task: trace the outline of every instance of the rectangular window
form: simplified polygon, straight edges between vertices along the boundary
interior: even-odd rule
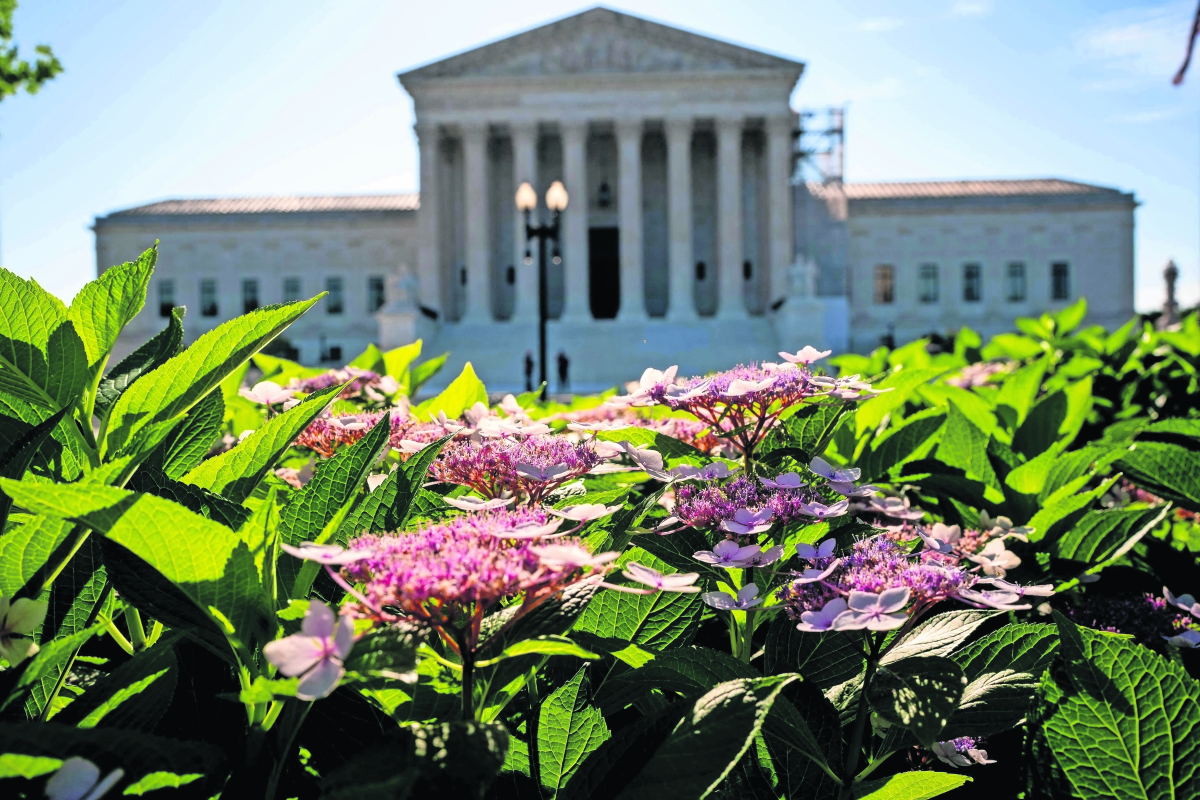
[[[937,303],[939,298],[939,281],[938,266],[934,264],[921,264],[919,274],[919,298],[921,303]]]
[[[1007,265],[1006,280],[1006,297],[1008,302],[1022,302],[1026,300],[1026,273],[1025,264],[1021,262],[1011,262]]]
[[[284,302],[294,302],[301,299],[302,290],[300,277],[286,277],[283,281],[283,298]]]
[[[257,279],[244,279],[242,282],[242,291],[243,313],[249,313],[259,308],[259,284]]]
[[[1070,296],[1070,285],[1069,264],[1065,262],[1057,262],[1052,264],[1052,300],[1067,300]]]
[[[170,317],[172,310],[175,305],[175,286],[173,280],[165,279],[160,281],[158,285],[159,313],[159,317]]]
[[[339,315],[343,313],[344,309],[344,302],[343,279],[339,277],[329,277],[326,281],[326,290],[328,294],[326,298],[326,313],[330,315]]]
[[[966,264],[963,268],[963,300],[967,302],[977,302],[981,300],[982,292],[982,285],[981,267],[977,264]]]
[[[894,300],[894,267],[890,265],[879,265],[875,267],[874,280],[874,303],[879,304],[891,304]]]
[[[204,317],[215,317],[218,315],[217,286],[217,279],[207,278],[200,281],[200,299],[201,315]]]
[[[384,278],[380,276],[370,276],[368,279],[368,312],[374,312],[383,307],[385,303],[385,287]]]

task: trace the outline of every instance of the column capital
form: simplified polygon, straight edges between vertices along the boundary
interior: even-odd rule
[[[715,126],[719,135],[726,135],[739,133],[745,128],[745,116],[731,114],[719,116],[715,118]]]
[[[486,138],[489,128],[489,123],[485,122],[480,122],[473,121],[469,122],[463,122],[458,125],[460,133],[464,139],[482,139]]]
[[[645,121],[639,118],[637,119],[619,119],[615,121],[614,126],[618,138],[623,138],[640,137],[643,133],[645,129]]]
[[[695,119],[691,116],[672,116],[664,119],[663,124],[665,133],[669,137],[675,136],[680,137],[687,135],[691,135],[695,127]]]
[[[518,136],[533,137],[537,134],[538,125],[538,121],[523,121],[509,121],[507,125],[510,135],[515,138]]]
[[[768,117],[765,121],[765,127],[769,135],[791,135],[794,129],[794,121],[792,115],[788,114],[787,116],[776,116]]]
[[[562,120],[558,124],[560,134],[564,139],[571,138],[576,138],[581,140],[585,137],[588,130],[589,122],[586,120]]]

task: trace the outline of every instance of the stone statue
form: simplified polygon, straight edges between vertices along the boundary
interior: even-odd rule
[[[1169,260],[1163,273],[1166,284],[1166,297],[1163,307],[1163,311],[1156,326],[1161,330],[1175,324],[1179,321],[1179,308],[1176,296],[1176,284],[1179,274],[1179,269],[1173,260]]]
[[[815,260],[809,257],[799,257],[788,267],[788,297],[813,298],[817,297],[817,279],[819,268]]]

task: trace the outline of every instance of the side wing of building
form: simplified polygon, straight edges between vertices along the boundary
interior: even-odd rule
[[[189,343],[221,323],[257,307],[330,293],[286,332],[282,346],[293,348],[292,355],[305,363],[342,363],[379,338],[375,313],[395,291],[401,278],[415,270],[416,194],[349,197],[298,198],[294,197],[167,201],[117,212],[95,220],[97,272],[133,258],[159,240],[159,256],[145,308],[125,329],[114,352],[114,364],[164,327],[172,306],[186,306],[185,331]]]

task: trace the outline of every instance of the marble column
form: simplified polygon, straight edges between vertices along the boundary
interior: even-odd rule
[[[440,236],[438,211],[440,200],[439,185],[439,163],[440,131],[436,124],[419,123],[414,127],[418,138],[420,165],[420,198],[418,251],[417,258],[418,300],[422,306],[442,312],[442,268],[439,243]]]
[[[767,162],[766,166],[769,257],[769,287],[766,295],[768,306],[788,293],[787,275],[793,258],[791,230],[792,213],[791,193],[792,143],[792,121],[790,117],[768,119],[767,125]]]
[[[695,307],[692,231],[692,145],[693,123],[692,119],[669,119],[665,124],[668,156],[669,298],[667,318],[672,321],[691,321],[697,319]]]
[[[526,242],[525,215],[520,210],[514,210],[514,246],[513,262],[516,272],[515,308],[513,314],[514,322],[533,322],[537,320],[538,290],[538,249],[535,243]],[[537,123],[514,123],[510,128],[512,139],[514,164],[513,181],[514,209],[516,189],[525,181],[537,188]],[[544,205],[544,198],[539,197],[539,208],[533,212],[532,222],[536,225]],[[534,262],[526,265],[525,256],[527,247]]]
[[[616,125],[618,153],[619,187],[618,191],[619,217],[620,300],[618,318],[623,321],[641,321],[646,319],[644,291],[643,248],[642,148],[643,121],[619,121]]]
[[[492,320],[489,266],[490,261],[487,178],[488,169],[487,158],[488,129],[486,124],[463,125],[463,139],[465,182],[466,268],[467,272],[466,301],[461,321],[471,323],[488,322]]]
[[[564,310],[562,315],[563,321],[578,322],[591,319],[589,295],[588,210],[589,187],[587,181],[586,151],[588,127],[585,121],[560,122],[563,157],[563,181],[569,197],[568,206],[562,216],[564,275]]]
[[[740,319],[746,316],[743,289],[742,263],[743,259],[742,188],[741,159],[743,120],[739,118],[722,118],[717,120],[717,156],[718,308],[716,316],[722,319]]]

